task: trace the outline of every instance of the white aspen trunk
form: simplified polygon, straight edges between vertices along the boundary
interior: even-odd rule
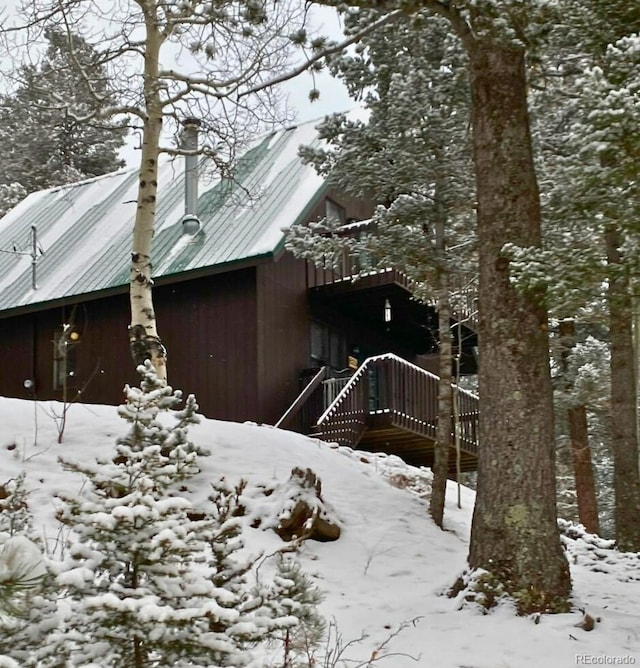
[[[131,354],[137,365],[150,358],[159,378],[167,381],[166,352],[158,335],[156,318],[152,295],[152,265],[151,248],[154,231],[157,191],[159,144],[162,122],[162,107],[158,85],[159,54],[163,39],[158,27],[153,3],[143,3],[142,8],[145,16],[146,42],[144,77],[144,92],[146,113],[143,130],[138,196],[131,257],[130,282],[131,323],[129,331]]]

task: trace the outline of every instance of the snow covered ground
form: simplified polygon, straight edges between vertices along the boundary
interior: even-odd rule
[[[506,605],[487,616],[472,608],[460,609],[460,601],[442,595],[464,569],[474,493],[463,488],[461,510],[456,507],[457,488],[450,485],[446,510],[446,531],[440,531],[427,516],[430,472],[409,467],[396,458],[355,452],[273,428],[205,420],[189,432],[192,440],[212,453],[200,460],[202,471],[188,486],[195,505],[210,492],[209,482],[223,476],[232,481],[247,478],[256,500],[255,512],[264,516],[269,513],[268,499],[258,493],[261,487],[276,487],[286,482],[293,466],[310,467],[322,480],[323,497],[342,527],[342,538],[332,543],[306,542],[298,555],[305,571],[312,576],[326,597],[320,609],[335,624],[345,643],[363,637],[350,647],[347,657],[364,665],[374,652],[391,655],[373,665],[395,668],[564,668],[585,665],[640,665],[640,555],[619,555],[598,538],[590,537],[566,540],[573,578],[575,611],[566,615],[544,616],[535,624],[533,619],[516,617]],[[116,437],[128,429],[113,407],[72,405],[62,445],[58,444],[53,412],[60,414],[61,405],[0,398],[0,484],[26,470],[32,510],[50,551],[56,552],[63,537],[55,519],[57,490],[82,492],[83,481],[58,466],[57,457],[88,459],[108,455]],[[271,531],[250,529],[250,549],[274,552],[283,542]],[[600,620],[591,633],[575,626],[582,618],[581,607]]]

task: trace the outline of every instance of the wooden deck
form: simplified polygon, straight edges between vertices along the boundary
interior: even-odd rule
[[[318,420],[316,437],[360,449],[397,455],[411,465],[432,467],[437,429],[437,411],[438,377],[394,355],[384,355],[366,360]],[[449,462],[450,475],[454,478],[456,471],[456,441],[460,448],[460,469],[463,473],[477,468],[477,435],[478,401],[476,396],[463,390],[455,390],[459,420],[451,439]]]
[[[406,421],[402,427],[397,422],[391,413],[374,413],[367,417],[368,425],[357,445],[358,449],[374,452],[382,452],[397,455],[410,465],[432,467],[434,463],[434,452],[435,440],[424,436],[407,428]],[[477,457],[464,448],[460,448],[460,468],[461,472],[475,471],[477,467]],[[451,478],[455,478],[457,469],[455,447],[451,447],[449,451],[449,474]]]

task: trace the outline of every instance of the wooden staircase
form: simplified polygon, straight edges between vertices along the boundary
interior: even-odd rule
[[[432,466],[437,429],[437,402],[439,377],[392,354],[367,358],[341,389],[317,421],[313,436],[326,441],[374,452],[384,452],[397,455],[410,464],[420,466]],[[456,440],[459,444],[461,472],[477,469],[478,423],[478,399],[474,394],[455,387],[454,398],[457,403],[457,427],[451,437],[449,469],[452,478],[456,473]]]

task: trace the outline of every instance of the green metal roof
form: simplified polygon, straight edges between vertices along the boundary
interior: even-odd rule
[[[275,132],[256,141],[240,159],[233,182],[212,177],[203,158],[200,162],[198,213],[202,227],[195,236],[184,235],[181,222],[184,212],[184,159],[177,158],[160,162],[156,224],[152,259],[155,279],[241,261],[275,252],[283,238],[283,229],[300,220],[324,187],[324,179],[298,158],[298,147],[303,144],[319,144],[314,121],[300,126]],[[0,263],[0,312],[39,305],[55,300],[71,298],[127,285],[137,192],[138,169],[128,169],[78,183],[33,193],[0,220]],[[32,288],[31,228],[34,224],[41,250],[36,263],[37,289]]]

